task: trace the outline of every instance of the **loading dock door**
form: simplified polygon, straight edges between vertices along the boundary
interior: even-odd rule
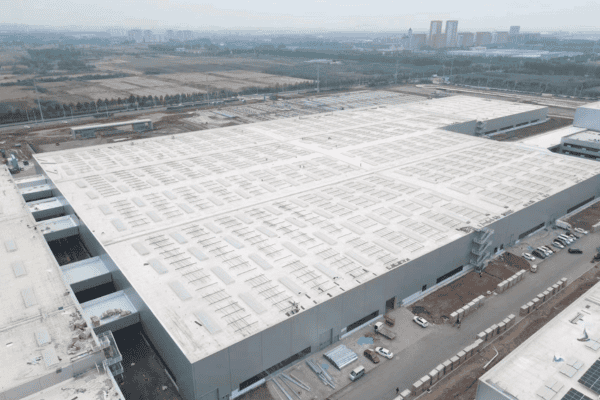
[[[319,345],[319,350],[321,350],[332,344],[333,330],[334,329],[331,329],[321,334],[319,340],[320,344]]]
[[[386,301],[386,312],[390,310],[391,310],[395,309],[396,299],[396,297],[394,297]]]

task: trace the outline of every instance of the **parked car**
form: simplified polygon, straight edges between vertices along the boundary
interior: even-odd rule
[[[350,379],[353,381],[355,381],[365,375],[365,369],[363,366],[359,366],[357,367],[351,371],[350,375]]]
[[[538,258],[542,259],[542,260],[546,258],[545,252],[542,252],[536,249],[536,250],[533,251],[532,254],[533,255]]]
[[[574,254],[581,254],[583,253],[582,250],[574,248],[569,248],[568,251],[569,253]]]
[[[363,354],[364,354],[365,357],[374,363],[378,363],[380,362],[379,358],[377,354],[374,350],[370,349],[366,349]]]
[[[428,326],[428,322],[424,318],[417,316],[416,315],[413,319],[413,321],[419,325],[423,328],[425,328]]]
[[[587,235],[589,232],[588,231],[581,228],[574,228],[574,232],[575,231],[582,234]]]
[[[375,350],[378,354],[388,359],[392,359],[393,357],[393,353],[389,350],[385,348],[381,347],[376,347]]]
[[[531,254],[526,252],[522,254],[523,258],[524,258],[529,261],[534,261],[537,259]]]
[[[549,247],[545,245],[539,247],[544,250],[550,255],[554,253],[554,251]]]
[[[559,249],[564,249],[565,246],[558,241],[557,242],[556,240],[552,242],[551,245]]]
[[[553,240],[562,244],[562,245],[566,247],[567,246],[571,243],[570,242],[563,238],[558,237]]]
[[[594,261],[596,261],[600,260],[600,253],[597,253],[594,257]]]

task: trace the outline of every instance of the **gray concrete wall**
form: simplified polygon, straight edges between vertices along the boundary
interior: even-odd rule
[[[528,122],[536,120],[542,121],[546,119],[548,114],[548,108],[543,108],[538,110],[533,110],[504,117],[494,119],[486,121],[486,125],[483,131],[487,132],[513,126],[513,127],[517,124]]]
[[[585,107],[577,107],[574,118],[573,125],[577,127],[590,129],[591,130],[600,131],[600,109],[589,108]]]
[[[476,396],[475,400],[518,400],[510,394],[505,393],[489,384],[480,380],[477,389]]]

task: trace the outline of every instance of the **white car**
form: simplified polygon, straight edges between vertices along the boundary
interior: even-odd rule
[[[389,350],[385,348],[380,347],[376,347],[375,350],[378,354],[388,359],[392,359],[393,357],[393,353]]]
[[[575,231],[582,234],[587,235],[589,232],[581,228],[574,228],[574,232]]]
[[[425,328],[428,326],[428,322],[424,318],[417,316],[416,315],[413,319],[413,321],[423,328]]]
[[[523,258],[525,258],[525,259],[530,261],[534,261],[537,259],[531,254],[526,252],[522,254]]]
[[[565,246],[561,244],[561,243],[557,241],[553,241],[552,244],[554,246],[560,249],[563,249],[564,247]]]

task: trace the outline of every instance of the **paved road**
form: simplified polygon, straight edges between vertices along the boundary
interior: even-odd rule
[[[440,363],[451,357],[475,340],[476,334],[503,319],[510,314],[518,315],[519,307],[563,277],[567,277],[570,283],[594,266],[590,262],[600,241],[600,233],[584,236],[573,245],[583,250],[583,255],[568,254],[565,249],[538,264],[539,272],[535,274],[527,273],[525,279],[504,293],[487,299],[485,306],[466,319],[459,330],[448,325],[434,326],[429,328],[432,332],[396,355],[384,368],[378,368],[358,381],[344,388],[330,397],[330,399],[357,400],[374,399],[388,400],[395,397],[396,386],[401,391],[408,388],[416,381],[428,373]],[[558,235],[562,230],[550,231],[534,235],[528,242],[549,243],[549,239]],[[521,254],[520,248],[515,248],[514,254]]]

